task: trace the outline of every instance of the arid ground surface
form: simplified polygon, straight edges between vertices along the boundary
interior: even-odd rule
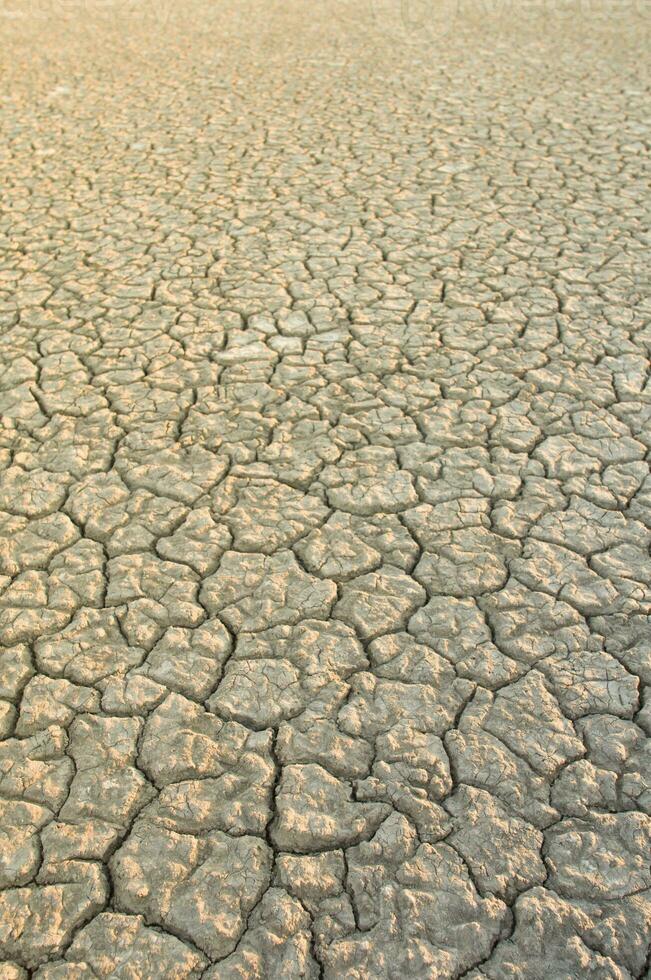
[[[644,0],[541,0],[510,7],[508,0],[358,1],[50,0],[3,0],[0,318],[0,720],[0,951],[2,980],[392,978],[615,980],[649,977],[651,921],[651,478],[650,302],[645,291],[648,7]]]

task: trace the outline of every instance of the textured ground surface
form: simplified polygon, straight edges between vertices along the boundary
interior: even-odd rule
[[[644,294],[646,25],[643,3],[465,6],[462,0],[435,8],[380,0],[235,4],[6,0],[1,12],[4,71],[0,292],[0,465],[0,812],[0,974],[3,979],[178,978],[285,980],[296,978],[622,979],[649,977],[651,890],[650,424],[649,303]]]

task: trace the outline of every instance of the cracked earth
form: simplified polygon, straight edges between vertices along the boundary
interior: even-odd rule
[[[389,2],[183,3],[18,0],[2,10],[4,72],[0,292],[0,730],[0,974],[3,979],[399,980],[626,979],[651,977],[651,477],[650,305],[645,288],[648,81],[641,73],[647,24],[641,4],[556,5],[492,18],[500,6],[461,7],[444,43]]]

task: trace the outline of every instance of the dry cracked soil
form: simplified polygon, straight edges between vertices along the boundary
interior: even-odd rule
[[[651,976],[651,477],[650,303],[643,263],[648,242],[647,0],[439,0],[325,0],[315,7],[302,0],[3,0],[0,244],[0,975],[3,980],[340,980],[629,980]]]

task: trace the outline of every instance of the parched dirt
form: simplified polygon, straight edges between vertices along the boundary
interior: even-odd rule
[[[0,228],[0,971],[1,980],[191,980],[564,980],[649,978],[651,923],[651,405],[648,265],[648,76],[644,73],[650,10],[647,0],[355,0],[227,0],[1,0],[0,57],[3,73]]]

